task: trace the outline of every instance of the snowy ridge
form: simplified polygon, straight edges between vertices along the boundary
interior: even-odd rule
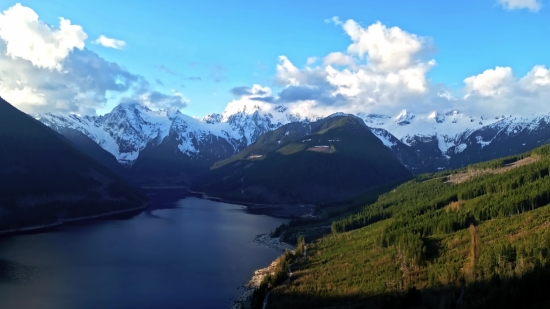
[[[437,139],[440,151],[444,155],[452,146],[458,146],[460,138],[468,137],[467,132],[470,133],[481,128],[485,125],[493,123],[498,119],[482,121],[483,117],[474,117],[465,115],[457,111],[449,111],[444,113],[435,111],[425,115],[417,115],[405,110],[395,117],[380,115],[370,115],[362,117],[367,125],[374,128],[382,128],[389,132],[402,142],[410,146],[417,141],[435,137]]]
[[[308,123],[319,118],[312,119],[289,113],[287,107],[261,104],[253,104],[245,105],[229,105],[222,114],[210,114],[200,120],[185,115],[176,109],[152,110],[146,106],[136,103],[123,103],[114,108],[112,112],[102,116],[80,116],[73,114],[56,114],[48,113],[34,116],[40,121],[56,130],[67,128],[78,130],[89,137],[106,150],[114,155],[121,163],[132,164],[147,146],[155,147],[169,137],[177,142],[177,147],[181,153],[191,157],[200,155],[202,151],[208,151],[221,159],[231,156],[257,140],[262,134],[276,129],[285,124],[293,122],[303,122]],[[550,123],[550,115],[533,115],[529,117],[512,116],[487,118],[482,116],[468,115],[455,110],[437,111],[421,114],[417,114],[409,110],[404,110],[396,115],[370,114],[356,114],[388,148],[393,149],[400,142],[411,147],[422,144],[436,145],[440,156],[447,159],[463,152],[474,144],[479,144],[482,148],[492,143],[497,136],[511,136],[539,129],[543,125]],[[223,153],[215,154],[217,144],[228,142],[231,148],[224,148]],[[344,113],[336,113],[327,117],[350,116]]]
[[[150,143],[154,146],[158,145],[168,136],[173,134],[179,143],[178,148],[182,153],[191,154],[199,152],[196,147],[198,143],[207,142],[213,136],[224,139],[234,146],[235,152],[237,149],[239,136],[228,123],[209,123],[198,120],[183,114],[177,109],[163,109],[154,111],[143,105],[133,103],[119,105],[110,113],[100,117],[79,116],[74,114],[64,115],[48,113],[34,116],[40,121],[58,131],[63,128],[68,128],[77,130],[88,136],[103,148],[115,156],[120,163],[132,164],[137,158],[142,150]]]
[[[382,129],[376,128],[371,128],[371,132],[382,141],[383,144],[387,147],[391,149],[393,147],[397,145],[397,143],[396,142],[391,140],[393,136],[386,131]]]

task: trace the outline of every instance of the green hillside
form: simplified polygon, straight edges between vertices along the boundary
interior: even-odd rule
[[[376,202],[367,206],[359,213],[334,222],[332,226],[332,234],[308,244],[308,257],[295,264],[291,282],[274,288],[269,297],[268,308],[546,308],[550,307],[550,296],[547,292],[550,287],[550,200],[550,146],[545,146],[529,153],[479,164],[457,171],[420,176],[380,196]]]
[[[101,164],[80,152],[65,138],[36,120],[18,110],[0,98],[0,188],[0,231],[54,223],[60,220],[100,214],[143,206],[147,199],[145,195],[128,185],[117,175]]]
[[[389,183],[408,180],[412,177],[410,173],[382,143],[379,139],[374,136],[361,120],[353,116],[337,116],[307,124],[289,124],[263,135],[253,144],[231,158],[214,164],[206,181],[195,188],[212,195],[234,200],[275,203],[290,203],[340,201],[349,199],[369,189]]]

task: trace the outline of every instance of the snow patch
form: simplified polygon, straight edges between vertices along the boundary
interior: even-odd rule
[[[462,143],[457,146],[456,145],[455,152],[457,154],[463,152],[467,147],[467,145],[463,143]]]
[[[380,139],[385,146],[391,149],[393,147],[397,145],[397,143],[393,142],[390,141],[390,135],[386,132],[380,129],[374,129],[374,128],[370,131],[379,139]]]

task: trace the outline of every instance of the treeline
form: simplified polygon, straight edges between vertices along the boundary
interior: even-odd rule
[[[495,169],[503,167],[509,164],[513,163],[530,156],[532,152],[527,152],[529,153],[525,153],[517,155],[500,158],[489,161],[472,164],[467,167],[467,171],[480,171],[490,169]]]
[[[471,179],[463,183],[455,184],[446,183],[446,178],[442,177],[419,181],[416,179],[407,183],[388,193],[381,195],[375,203],[367,206],[359,213],[332,223],[332,232],[337,233],[344,232],[363,227],[388,218],[394,218],[394,225],[388,228],[389,235],[393,231],[398,234],[407,229],[424,237],[447,233],[468,227],[472,223],[519,214],[550,203],[550,180],[549,176],[550,158],[547,154],[550,147],[546,146],[530,153],[508,158],[483,163],[482,166],[490,166],[515,159],[524,158],[530,155],[539,156],[539,160],[531,164],[519,167],[502,174],[485,174]]]
[[[426,175],[414,179],[380,196],[378,200],[366,207],[359,213],[332,223],[332,235],[323,238],[308,247],[308,257],[305,262],[298,263],[297,279],[294,285],[278,287],[272,292],[268,308],[301,308],[306,306],[330,308],[550,308],[550,296],[547,292],[550,287],[550,209],[550,146],[545,146],[525,154],[478,164],[472,169],[483,170],[499,168],[521,159],[532,157],[531,163],[504,172],[481,173],[459,184],[447,182],[448,176],[466,170]]]

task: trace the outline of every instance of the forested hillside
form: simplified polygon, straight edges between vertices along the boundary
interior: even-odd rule
[[[41,123],[16,109],[0,97],[0,231],[54,223],[67,219],[98,215],[116,211],[139,208],[144,206],[147,199],[145,194],[129,185],[119,176],[104,166],[78,150],[67,139]]]
[[[411,174],[368,128],[361,119],[354,116],[335,116],[308,124],[300,123],[287,124],[274,131],[263,134],[256,142],[233,157],[216,163],[207,178],[195,188],[212,195],[240,201],[279,203],[310,203],[347,200],[369,189],[386,184],[405,181],[412,178]]]
[[[420,176],[380,196],[376,202],[367,206],[359,213],[332,223],[332,234],[308,245],[308,258],[297,264],[290,283],[272,289],[267,308],[542,308],[549,308],[550,296],[547,292],[550,287],[550,190],[550,145],[525,154],[473,165],[461,170]]]

